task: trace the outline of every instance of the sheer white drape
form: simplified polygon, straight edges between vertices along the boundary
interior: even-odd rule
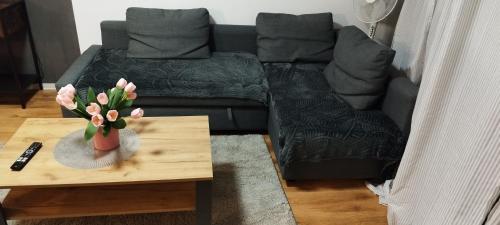
[[[396,52],[396,56],[393,62],[394,67],[406,74],[412,82],[419,84],[421,80],[423,67],[423,63],[427,38],[435,6],[435,0],[406,0],[403,5],[395,30],[392,42],[392,47]]]
[[[419,94],[412,122],[412,130],[407,147],[388,199],[389,210],[388,217],[389,224],[396,225],[436,224],[471,225],[496,225],[500,224],[500,128],[500,0],[437,0],[430,24],[423,63],[423,72]],[[406,0],[405,4],[414,4],[423,0]],[[405,15],[402,11],[401,18],[404,22]]]

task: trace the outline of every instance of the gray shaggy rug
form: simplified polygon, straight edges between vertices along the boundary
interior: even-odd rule
[[[229,136],[211,136],[214,170],[213,197],[213,219],[212,224],[217,225],[296,225],[295,221],[286,197],[280,183],[262,135],[233,135]],[[84,217],[80,218],[38,220],[22,221],[9,221],[8,225],[161,225],[187,225],[194,224],[194,215],[191,211],[183,213],[163,213],[117,216]],[[6,190],[0,190],[0,201],[7,192]]]

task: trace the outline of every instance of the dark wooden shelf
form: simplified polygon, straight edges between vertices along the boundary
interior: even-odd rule
[[[4,94],[13,93],[18,93],[18,89],[16,85],[14,85],[16,82],[14,76],[11,74],[0,74],[0,93]],[[36,74],[22,74],[20,75],[19,75],[21,82],[21,86],[23,90],[27,90],[31,85],[37,84],[38,80],[38,75]]]
[[[0,93],[14,93],[18,98],[22,108],[25,108],[29,96],[25,94],[30,91],[29,87],[33,84],[37,84],[39,89],[42,89],[41,76],[38,61],[38,57],[31,32],[27,15],[25,4],[23,0],[3,1],[0,0],[0,42],[7,47],[7,52],[9,57],[7,62],[10,68],[10,74],[0,74]],[[22,31],[27,31],[29,37],[29,41],[36,70],[36,74],[22,74],[15,65],[19,63],[14,59],[16,54],[11,42],[15,41],[15,34]]]

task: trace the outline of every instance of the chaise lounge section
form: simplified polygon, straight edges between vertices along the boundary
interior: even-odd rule
[[[282,176],[288,180],[338,178],[382,178],[391,177],[397,167],[405,146],[409,128],[409,120],[411,116],[412,107],[417,91],[412,83],[405,78],[396,78],[391,81],[391,85],[384,101],[383,107],[371,110],[355,110],[346,103],[330,89],[323,75],[324,64],[305,64],[271,63],[264,66],[270,85],[269,110],[269,134],[279,163]],[[409,117],[392,119],[390,110],[394,110],[393,115],[411,115]],[[406,103],[406,106],[397,102],[393,102],[392,97]]]

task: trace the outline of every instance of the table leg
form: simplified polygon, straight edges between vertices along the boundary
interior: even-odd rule
[[[2,204],[0,202],[0,225],[7,225],[7,221],[4,213],[3,210]]]
[[[212,215],[212,210],[211,212],[212,204],[212,181],[200,181],[196,182],[196,224],[199,225],[211,225]]]

